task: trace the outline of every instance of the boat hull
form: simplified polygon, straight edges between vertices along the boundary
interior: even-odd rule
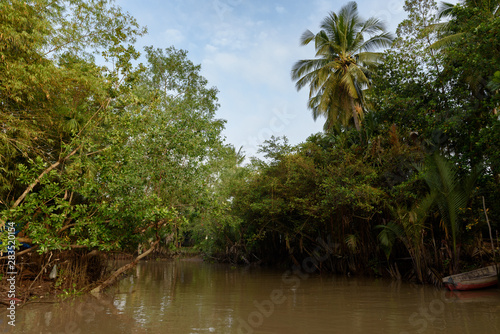
[[[448,276],[443,278],[443,282],[449,290],[462,290],[460,291],[481,289],[496,286],[498,283],[498,274],[496,266],[490,266],[483,268],[477,269],[472,271],[460,274]]]
[[[449,290],[454,291],[458,290],[461,291],[480,289],[496,286],[498,284],[498,280],[496,276],[490,278],[478,281],[467,281],[463,282],[445,283],[446,286]]]

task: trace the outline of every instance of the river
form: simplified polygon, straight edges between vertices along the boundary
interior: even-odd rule
[[[293,273],[289,271],[250,267],[235,267],[192,260],[142,262],[101,299],[88,296],[69,298],[60,303],[32,302],[16,310],[16,328],[6,325],[7,320],[5,310],[1,310],[0,333],[8,327],[8,332],[38,334],[137,333],[168,333],[173,334],[206,333],[282,334],[315,333],[395,333],[399,334],[416,333],[500,333],[500,289],[496,288],[471,292],[453,293],[437,288],[381,279],[350,277],[307,275],[302,272]]]

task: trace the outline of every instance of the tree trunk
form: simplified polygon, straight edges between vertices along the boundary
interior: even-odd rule
[[[351,98],[351,107],[354,121],[355,127],[358,132],[361,130],[360,125],[359,117],[356,106],[354,101],[355,100]]]
[[[91,294],[98,295],[107,287],[113,284],[121,274],[133,268],[138,262],[140,260],[150,254],[156,247],[159,243],[160,240],[157,240],[147,251],[136,257],[136,259],[132,262],[128,264],[123,266],[115,271],[110,277],[98,286],[92,290],[91,289]]]

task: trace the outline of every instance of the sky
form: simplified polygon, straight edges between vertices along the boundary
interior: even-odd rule
[[[151,45],[158,49],[171,46],[188,51],[188,58],[195,64],[201,64],[201,73],[208,81],[208,85],[217,87],[220,107],[216,117],[227,121],[223,136],[238,150],[241,146],[247,157],[256,156],[259,145],[272,136],[286,136],[293,146],[303,142],[312,134],[322,131],[324,119],[320,118],[315,122],[307,108],[308,88],[297,91],[290,75],[293,64],[299,59],[310,59],[314,57],[313,45],[300,46],[299,39],[303,32],[308,29],[315,33],[319,32],[319,23],[332,11],[338,12],[347,1],[310,0],[306,1],[284,0],[116,0],[116,4],[136,18],[139,24],[148,28],[148,34],[138,40],[137,49]],[[406,16],[403,8],[404,0],[363,0],[357,2],[360,16],[365,19],[374,16],[386,22],[388,30],[394,33],[398,25]]]

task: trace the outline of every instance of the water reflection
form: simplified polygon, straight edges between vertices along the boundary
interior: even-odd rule
[[[117,287],[106,296],[100,299],[87,296],[55,304],[33,303],[25,306],[17,311],[16,327],[14,333],[183,333],[272,333],[276,334],[321,333],[500,333],[500,289],[494,289],[470,292],[448,292],[442,289],[377,279],[306,276],[287,274],[280,271],[258,268],[231,268],[230,266],[178,260],[169,262],[159,261],[140,263],[131,275],[121,281]]]

